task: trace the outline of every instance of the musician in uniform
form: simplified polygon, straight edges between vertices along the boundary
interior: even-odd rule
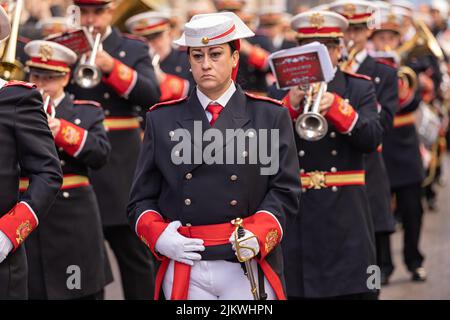
[[[73,2],[81,8],[81,25],[86,26],[94,26],[94,35],[101,33],[103,50],[97,53],[95,65],[100,69],[103,75],[100,83],[92,88],[81,88],[74,80],[67,90],[80,100],[95,100],[103,106],[106,118],[104,122],[112,148],[108,163],[101,169],[92,172],[91,180],[98,199],[104,230],[104,234],[118,261],[125,299],[148,299],[153,296],[152,285],[153,274],[152,259],[145,247],[135,236],[127,224],[126,209],[130,189],[141,143],[141,131],[138,116],[140,111],[159,101],[160,96],[159,85],[154,74],[149,55],[149,48],[145,42],[135,37],[122,34],[110,25],[115,11],[115,2],[108,0],[76,0]]]
[[[399,70],[401,75],[399,79],[399,102],[394,119],[394,129],[383,138],[383,155],[390,182],[391,192],[395,199],[395,209],[402,222],[404,233],[403,241],[404,245],[403,252],[404,261],[412,275],[412,281],[426,281],[426,272],[422,265],[424,258],[418,247],[419,243],[422,215],[423,211],[421,202],[422,190],[421,185],[424,177],[424,173],[420,151],[418,135],[416,129],[414,112],[418,107],[422,97],[420,86],[414,84],[417,79],[413,63],[407,62],[404,68]],[[388,48],[395,51],[400,45],[400,32],[404,24],[404,15],[392,8],[388,7],[379,9],[381,21],[380,26],[372,33],[371,40],[376,51],[384,51]],[[385,238],[382,244],[385,248],[381,250],[385,256],[381,264],[383,282],[387,284],[394,269],[391,257],[389,238]]]
[[[89,170],[99,168],[105,165],[111,148],[103,124],[104,116],[102,107],[97,102],[72,100],[64,90],[70,79],[70,69],[77,59],[76,53],[64,46],[50,41],[35,40],[26,45],[25,51],[30,57],[27,63],[30,71],[30,80],[37,85],[38,89],[43,91],[48,100],[45,108],[49,116],[48,122],[55,140],[64,176],[63,184],[54,204],[45,219],[41,220],[40,228],[30,236],[30,240],[27,244],[27,253],[29,268],[29,299],[101,299],[104,286],[113,280],[104,244],[101,219],[96,197],[89,180]],[[67,285],[72,266],[78,266],[81,272],[79,286],[74,288]],[[19,191],[25,191],[29,183],[28,178],[22,178]]]
[[[300,46],[315,40],[326,45],[335,71],[334,76],[320,102],[320,112],[328,123],[328,131],[322,139],[315,141],[305,140],[296,135],[297,155],[300,166],[299,173],[303,190],[298,219],[288,219],[283,248],[285,255],[285,270],[288,295],[291,299],[314,298],[376,299],[376,292],[367,286],[368,268],[376,263],[374,232],[365,185],[365,171],[364,154],[374,152],[381,141],[383,129],[379,120],[375,91],[372,81],[367,76],[341,71],[338,64],[341,57],[343,32],[348,28],[348,21],[342,16],[336,13],[327,11],[309,11],[296,15],[291,22],[291,27],[297,31],[297,37]],[[287,93],[278,91],[278,97],[284,97],[283,102],[288,109],[294,122],[302,114],[305,95],[305,91],[295,86]],[[299,127],[296,122],[297,132],[301,133]]]
[[[247,273],[254,276],[260,299],[285,299],[281,248],[279,244],[284,234],[284,218],[297,212],[300,192],[297,163],[291,160],[295,157],[294,139],[289,114],[277,101],[244,93],[234,81],[239,57],[238,46],[239,39],[253,36],[253,32],[232,12],[195,15],[185,26],[183,36],[175,42],[188,48],[189,59],[197,88],[185,99],[155,105],[148,113],[143,147],[139,160],[128,209],[129,219],[138,236],[150,249],[161,264],[158,271],[155,294],[162,288],[166,299],[252,299],[251,286],[236,258],[236,253],[250,260]],[[245,144],[261,139],[264,129],[278,132],[279,159],[277,169],[269,173],[261,173],[262,163]],[[227,165],[219,159],[208,158],[208,146],[193,136],[192,144],[188,134],[194,135],[199,125],[201,135],[214,132],[226,139],[216,145],[214,155],[228,158]],[[200,161],[192,161],[189,151],[191,147],[205,155]],[[238,217],[243,219],[242,234],[237,234],[235,226],[230,222]],[[240,143],[234,135],[229,139],[224,136],[230,130],[245,133]],[[181,138],[187,142],[186,149],[178,150],[177,137],[182,132],[187,135]],[[236,242],[236,235],[243,236],[242,241]],[[249,248],[240,248],[239,243]],[[251,157],[257,161],[249,163]],[[183,162],[177,161],[182,156]]]
[[[2,196],[0,202],[0,299],[27,299],[28,295],[27,284],[27,264],[25,248],[23,244],[26,239],[37,227],[53,203],[62,182],[62,173],[52,135],[48,126],[47,119],[42,108],[42,97],[33,84],[15,81],[6,82],[0,79],[0,134],[2,141],[2,150],[0,158],[0,168]],[[4,9],[0,7],[0,39],[3,40],[10,35],[9,19]],[[21,170],[27,170],[30,181],[29,188],[19,197],[18,189]]]
[[[127,20],[125,24],[130,33],[141,37],[145,37],[149,46],[151,57],[158,60],[155,66],[155,72],[159,82],[161,94],[160,101],[176,100],[188,95],[190,87],[194,86],[194,81],[191,74],[186,51],[180,48],[174,48],[172,45],[172,39],[170,33],[170,16],[163,13],[149,11],[133,16]]]
[[[349,21],[349,28],[344,32],[344,37],[349,53],[348,59],[340,67],[350,72],[362,74],[370,77],[374,84],[378,103],[379,119],[385,136],[392,129],[394,116],[396,112],[398,103],[397,69],[394,64],[384,59],[375,59],[370,56],[366,47],[371,33],[368,24],[376,8],[370,2],[358,0],[342,0],[329,4],[329,9],[342,15]],[[371,213],[375,231],[377,258],[377,264],[381,265],[383,256],[382,250],[386,247],[381,244],[395,229],[395,223],[390,204],[391,199],[389,179],[381,152],[382,144],[377,150],[365,156],[366,170],[366,185]]]

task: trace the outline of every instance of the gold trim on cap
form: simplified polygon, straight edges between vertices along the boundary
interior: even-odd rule
[[[341,38],[344,36],[342,32],[334,32],[330,33],[313,33],[309,34],[301,33],[297,33],[297,39],[310,38]]]
[[[207,44],[209,43],[209,38],[207,37],[203,37],[201,41],[202,41],[202,43],[206,45]]]
[[[33,67],[47,70],[61,72],[66,73],[70,72],[70,68],[63,67],[59,66],[53,66],[46,64],[42,63],[38,63],[30,61],[27,61],[26,64],[29,67]]]

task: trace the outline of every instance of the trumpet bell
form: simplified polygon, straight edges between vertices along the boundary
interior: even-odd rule
[[[101,72],[99,69],[91,65],[87,64],[80,64],[75,71],[74,79],[79,86],[85,89],[88,89],[96,87],[100,82],[102,77]]]
[[[24,80],[25,78],[25,73],[23,65],[18,61],[16,61],[13,63],[8,62],[4,61],[0,61],[0,78],[1,78],[7,81],[14,80]]]
[[[323,116],[318,113],[310,112],[300,115],[297,120],[295,127],[298,134],[302,139],[309,141],[317,141],[325,137],[328,131],[328,122]]]

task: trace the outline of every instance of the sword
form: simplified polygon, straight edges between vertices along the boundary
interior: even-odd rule
[[[244,273],[247,277],[250,283],[252,293],[254,300],[260,300],[257,284],[254,276],[253,269],[251,262],[252,258],[245,258],[240,255],[240,249],[247,249],[252,251],[256,255],[255,249],[248,247],[240,245],[243,240],[245,233],[243,226],[243,221],[240,217],[230,222],[236,227],[235,234],[235,242],[236,252],[238,260],[244,267]],[[256,237],[255,235],[251,237]],[[244,240],[249,240],[247,238]]]

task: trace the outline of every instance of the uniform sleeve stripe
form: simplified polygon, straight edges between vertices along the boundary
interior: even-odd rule
[[[280,242],[283,237],[284,232],[282,227],[279,221],[274,214],[268,211],[264,210],[260,210],[257,212],[255,213],[265,213],[272,216],[277,223],[281,231],[281,235]]]
[[[355,118],[350,126],[348,131],[343,134],[347,134],[351,133],[355,126],[358,120],[359,116],[359,115],[357,112],[355,115]]]
[[[34,217],[36,221],[36,226],[40,225],[39,224],[39,220],[37,216],[34,211],[29,204],[24,201],[19,202],[23,204],[30,210],[30,211]]]
[[[129,95],[134,88],[137,82],[138,76],[137,72],[134,69],[133,73],[133,77],[132,81],[130,85],[123,95],[124,98],[128,98]]]
[[[154,210],[147,210],[143,212],[142,212],[138,218],[135,225],[135,233],[138,234],[137,231],[137,227],[141,218],[147,213],[151,212],[154,213],[158,214],[161,218],[162,219],[163,219],[162,215],[158,212]]]
[[[80,154],[83,149],[87,139],[88,133],[87,129],[86,131],[85,129],[85,134],[83,135],[83,139],[78,150],[75,152],[73,156],[76,158]]]

